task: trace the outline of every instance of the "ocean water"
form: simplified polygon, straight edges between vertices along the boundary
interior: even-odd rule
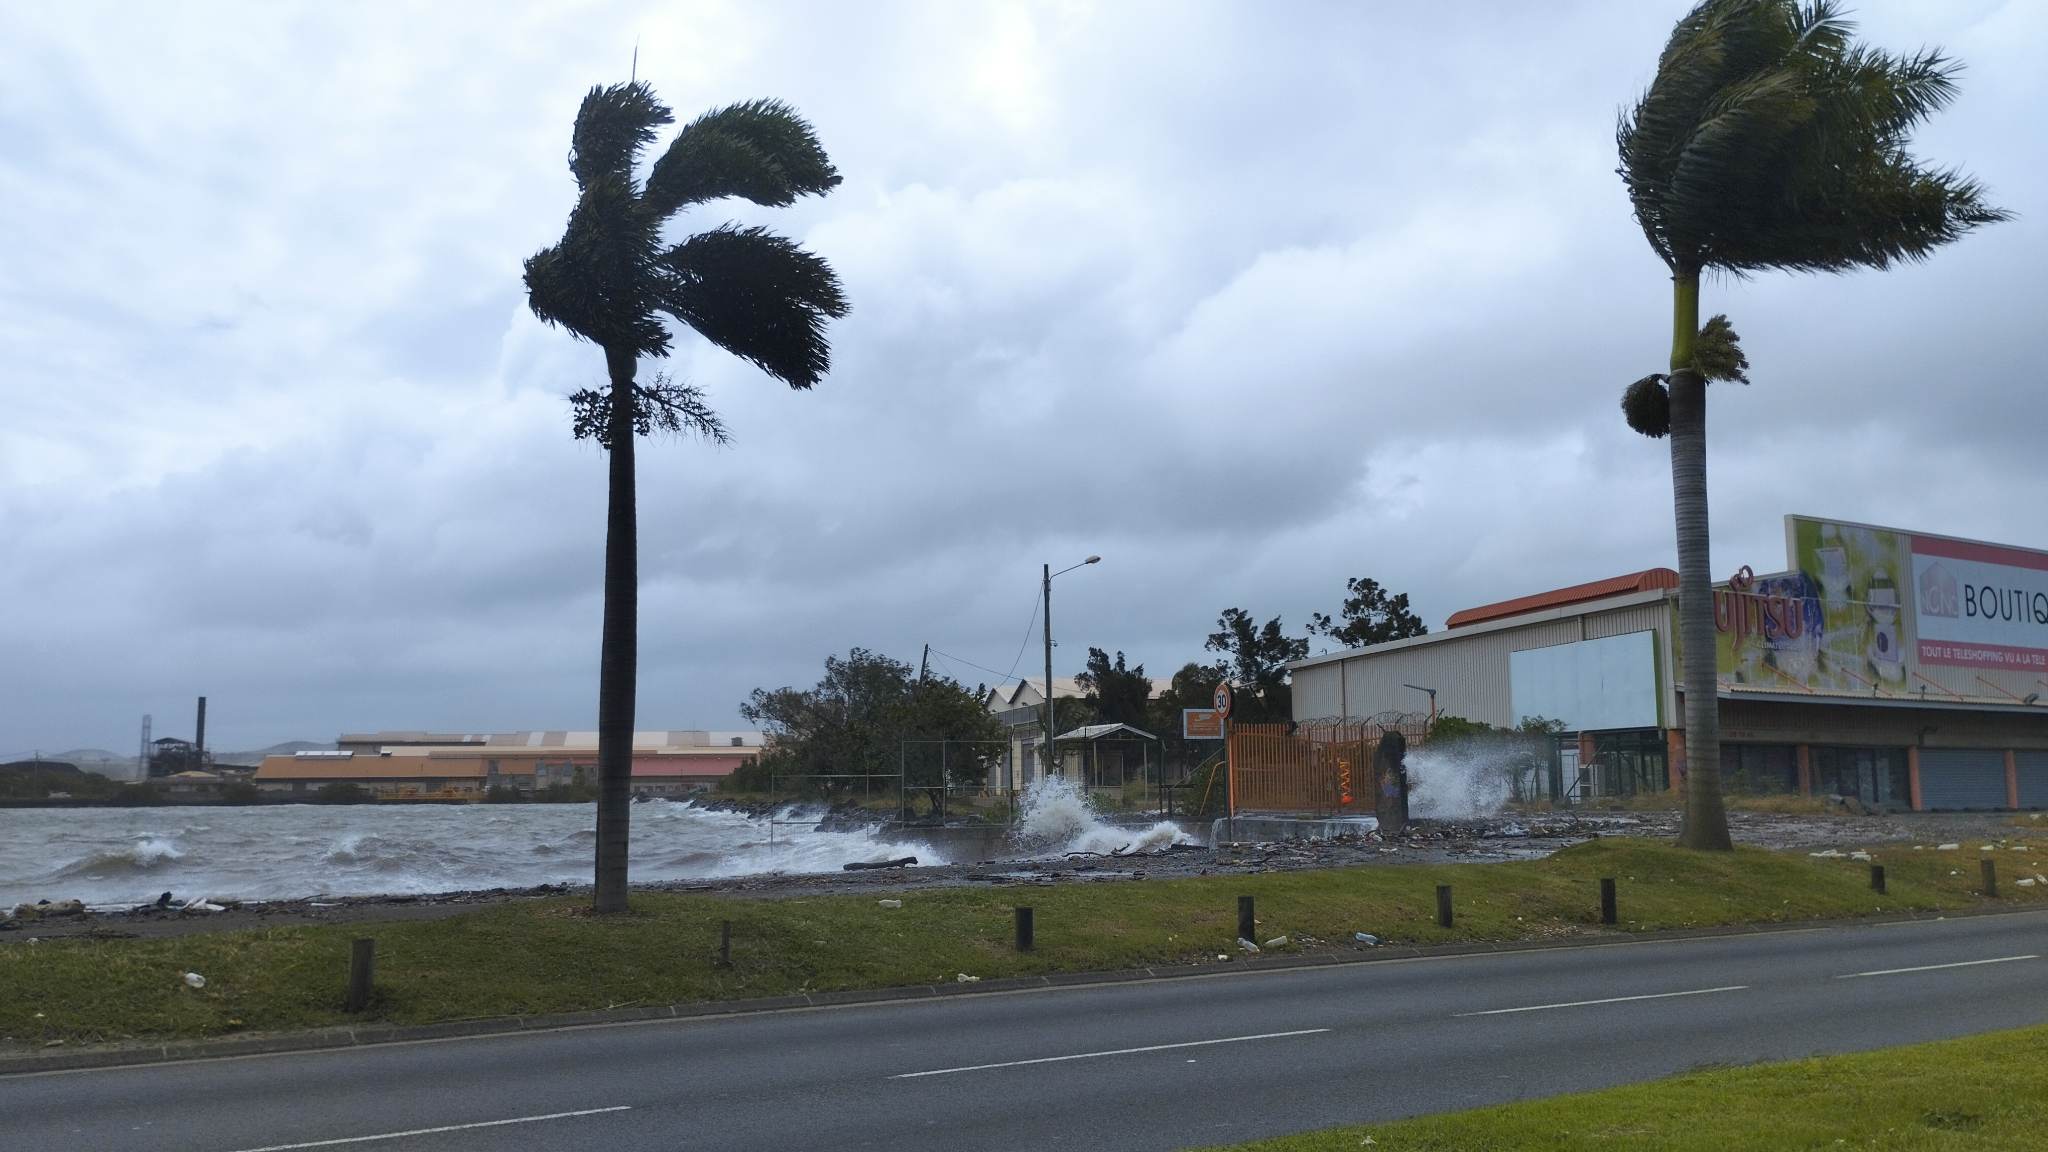
[[[254,900],[405,894],[589,882],[595,833],[595,805],[304,805],[244,807],[0,809],[0,909],[40,899],[80,899],[93,906],[132,906],[171,891],[175,899]],[[814,825],[823,810],[788,807],[769,820],[661,799],[633,806],[631,868],[635,882],[708,879],[760,874],[837,872],[848,862],[915,855],[924,863],[946,863],[944,850],[900,830],[869,827],[820,832]],[[1013,851],[1017,859],[1084,851],[1157,848],[1185,838],[1176,825],[1129,830],[1104,824],[1071,785],[1056,779],[1026,792]]]

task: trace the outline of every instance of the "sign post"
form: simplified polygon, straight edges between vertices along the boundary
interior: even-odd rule
[[[1228,723],[1234,702],[1234,695],[1227,680],[1219,680],[1214,692],[1212,701],[1225,745],[1226,797],[1226,835],[1230,842],[1235,843],[1235,821],[1234,767],[1228,737]]]

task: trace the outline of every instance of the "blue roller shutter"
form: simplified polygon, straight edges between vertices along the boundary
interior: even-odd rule
[[[1920,776],[1923,807],[1928,810],[1983,810],[2006,808],[2004,752],[1996,750],[1922,749],[1920,756]]]
[[[2016,752],[2019,801],[2022,808],[2048,808],[2048,752],[2034,751]]]

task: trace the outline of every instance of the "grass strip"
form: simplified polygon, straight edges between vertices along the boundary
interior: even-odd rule
[[[1461,1152],[1620,1149],[1671,1152],[1851,1148],[1884,1152],[1997,1152],[2048,1147],[2048,1028],[2036,1027],[1949,1041],[1787,1063],[1703,1071],[1645,1084],[1387,1123],[1344,1128],[1237,1145],[1226,1152],[1346,1152],[1369,1147],[1378,1152]]]

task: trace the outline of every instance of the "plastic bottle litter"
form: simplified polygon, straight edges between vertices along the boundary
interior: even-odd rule
[[[899,899],[882,899],[878,901],[879,907],[892,909],[902,907],[902,901]]]
[[[2032,878],[2023,878],[2016,881],[2016,884],[2021,887],[2031,887],[2036,884],[2036,880]]]
[[[1264,947],[1269,948],[1274,948],[1283,947],[1289,944],[1290,940],[1289,936],[1285,935],[1281,935],[1266,941]]]
[[[1248,953],[1257,953],[1261,951],[1259,945],[1249,939],[1239,938],[1237,943],[1241,951]]]
[[[1354,934],[1354,941],[1370,946],[1377,946],[1380,942],[1379,938],[1375,935],[1361,931]]]
[[[956,977],[956,983],[968,983],[977,982],[982,978],[965,973],[959,973]]]
[[[1825,850],[1808,853],[1811,857],[1820,858],[1841,858],[1845,854],[1835,849],[1827,849]]]
[[[1941,851],[1954,851],[1959,850],[1961,844],[1953,842],[1941,844],[1937,846],[1936,850]]]
[[[206,979],[201,975],[195,972],[185,972],[182,979],[186,985],[194,989],[203,989],[206,985]]]
[[[1849,858],[1856,861],[1867,862],[1871,861],[1873,858],[1869,852],[1862,850],[1858,850],[1851,853]]]

